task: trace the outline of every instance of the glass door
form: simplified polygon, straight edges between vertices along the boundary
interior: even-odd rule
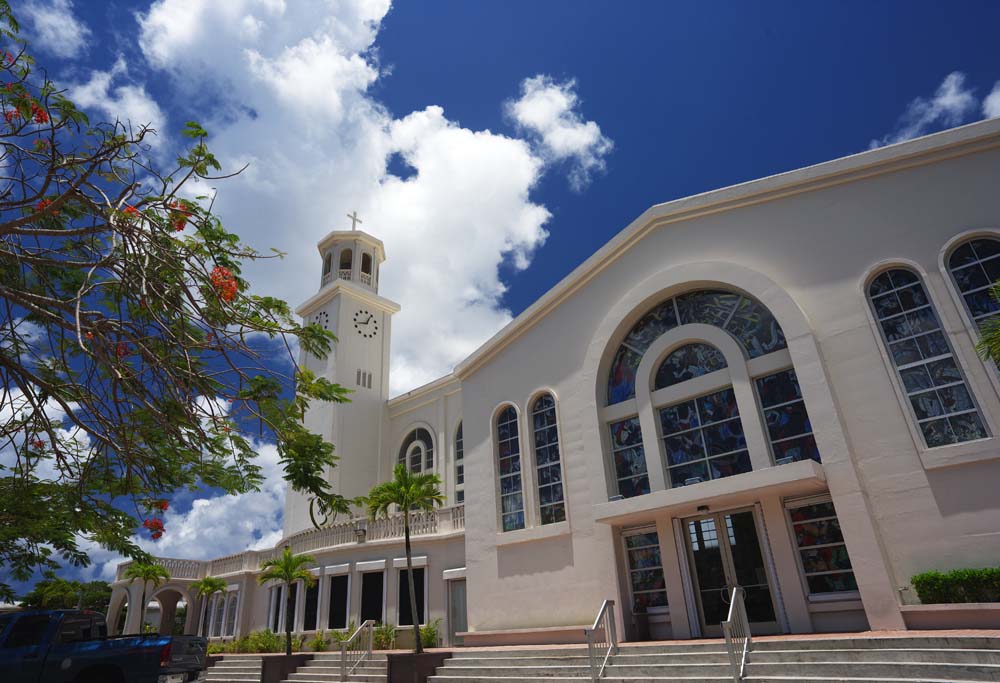
[[[778,628],[770,585],[757,532],[753,510],[740,510],[713,514],[686,520],[687,543],[703,635],[711,637],[722,637],[721,623],[728,615],[730,592],[735,585],[745,589],[747,614],[754,634],[778,633]]]

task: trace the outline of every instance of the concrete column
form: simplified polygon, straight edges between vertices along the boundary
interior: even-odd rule
[[[145,609],[145,605],[140,604],[143,600],[142,595],[143,591],[143,587],[140,582],[136,581],[129,585],[128,591],[129,595],[128,602],[128,606],[123,633],[130,634],[136,634],[141,632],[141,627]]]
[[[675,534],[672,519],[668,516],[664,516],[657,519],[656,526],[659,542],[668,602],[670,607],[670,613],[672,634],[674,639],[687,639],[692,637],[692,629],[688,616],[687,602],[685,592],[681,566],[686,562],[686,558],[680,556],[678,548],[683,547],[683,538],[679,544]]]
[[[159,604],[160,608],[159,635],[170,635],[172,631],[174,621],[176,614],[176,607],[181,597],[179,593],[173,590],[167,590],[156,595],[155,600]]]
[[[200,612],[197,598],[186,598],[187,609],[184,627],[184,635],[196,635],[199,623]]]

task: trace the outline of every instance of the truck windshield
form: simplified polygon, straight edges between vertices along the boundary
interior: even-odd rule
[[[8,648],[17,648],[38,645],[42,640],[50,621],[50,615],[30,615],[18,618],[8,634],[3,647]]]

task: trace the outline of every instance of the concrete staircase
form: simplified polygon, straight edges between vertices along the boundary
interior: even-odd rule
[[[316,653],[315,657],[296,670],[284,683],[331,683],[340,680],[340,653]],[[385,653],[373,653],[372,659],[364,662],[348,677],[348,681],[356,683],[385,683],[387,679],[387,661]]]
[[[787,638],[755,641],[745,679],[749,683],[960,683],[1000,681],[1000,638],[978,637]],[[434,683],[497,683],[517,681],[525,683],[550,683],[590,681],[590,672],[586,649],[572,646],[555,646],[545,649],[459,650],[428,680]],[[732,680],[727,654],[722,642],[694,642],[654,645],[623,645],[607,668],[604,680],[623,683],[641,683],[657,681],[723,682]]]
[[[221,661],[201,673],[198,680],[208,683],[236,683],[259,682],[261,678],[262,658],[258,655],[224,655]]]

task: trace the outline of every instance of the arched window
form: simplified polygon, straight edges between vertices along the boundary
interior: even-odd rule
[[[913,416],[927,446],[933,447],[983,438],[987,436],[982,418],[956,362],[949,342],[942,330],[936,312],[918,275],[907,269],[897,268],[882,273],[871,282],[868,289],[869,300],[885,344],[896,368],[899,379],[908,398]]]
[[[661,407],[658,412],[667,461],[666,465],[672,487],[683,486],[751,471],[751,464],[734,391],[730,385],[710,393]],[[701,342],[680,347],[666,357],[656,372],[656,388],[675,386],[691,379],[725,369],[727,365],[723,354],[713,346]]]
[[[456,494],[455,499],[457,504],[464,504],[464,453],[463,424],[460,422],[456,432],[454,443],[455,451],[455,484]]]
[[[562,479],[555,401],[551,395],[547,393],[535,399],[531,410],[532,418],[533,441],[539,500],[539,509],[541,525],[564,521],[566,517]]]
[[[353,256],[351,249],[345,249],[341,251],[339,259],[339,268],[342,272],[344,270],[351,271],[353,266],[352,264]]]
[[[328,253],[324,258],[323,265],[323,269],[322,274],[326,275],[330,273],[332,266],[332,255]]]
[[[967,241],[953,251],[948,261],[948,268],[955,284],[961,294],[968,313],[978,327],[1000,313],[1000,303],[992,297],[990,290],[993,284],[1000,279],[1000,240],[988,236]]]
[[[756,358],[786,348],[786,341],[782,330],[768,309],[755,300],[745,295],[717,290],[699,290],[686,293],[663,302],[642,316],[625,337],[614,356],[607,380],[607,404],[613,405],[635,397],[635,374],[642,356],[655,340],[668,331],[680,325],[692,323],[707,324],[722,328],[740,343],[749,358]]]
[[[409,471],[415,473],[432,471],[434,462],[432,437],[428,430],[418,427],[410,432],[404,440],[400,448],[398,456],[398,462],[406,465]]]
[[[525,525],[518,423],[517,412],[513,406],[507,406],[498,415],[496,425],[500,490],[502,531],[523,529]]]
[[[362,254],[361,268],[361,272],[368,275],[372,275],[372,259],[371,255],[367,253]]]

